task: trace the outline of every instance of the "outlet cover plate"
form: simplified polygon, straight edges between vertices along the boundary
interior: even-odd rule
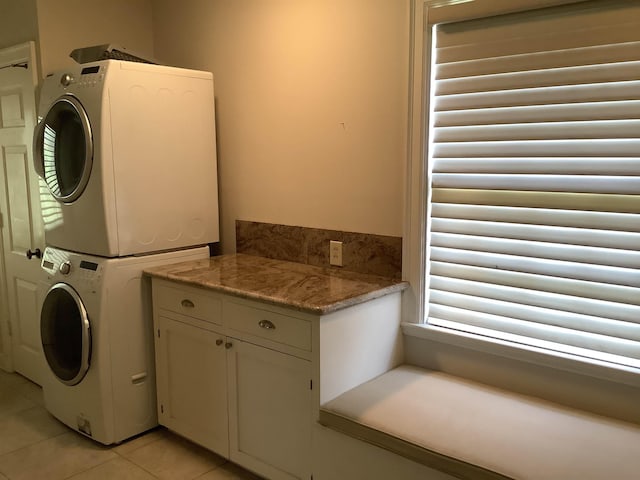
[[[343,266],[342,252],[343,254],[343,243],[339,241],[330,241],[330,265],[337,266]]]

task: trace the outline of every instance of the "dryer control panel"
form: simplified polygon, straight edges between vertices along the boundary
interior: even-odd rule
[[[104,72],[100,72],[100,67],[96,65],[97,66],[88,67],[81,69],[79,76],[77,72],[66,72],[61,74],[59,82],[62,87],[65,88],[75,84],[81,87],[86,87],[95,86],[104,79]]]
[[[41,265],[50,278],[64,279],[68,282],[72,277],[74,281],[79,282],[88,286],[90,290],[95,290],[102,276],[103,267],[98,260],[92,257],[53,248],[47,247],[43,255]]]

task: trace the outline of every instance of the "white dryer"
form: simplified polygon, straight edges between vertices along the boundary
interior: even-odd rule
[[[150,279],[142,274],[143,269],[159,265],[209,257],[208,248],[204,247],[152,255],[110,259],[75,253],[48,247],[43,254],[42,267],[48,274],[48,282],[42,284],[41,327],[41,338],[46,360],[49,366],[43,378],[43,391],[46,408],[56,417],[70,427],[104,444],[117,443],[157,425],[156,399]]]
[[[75,66],[47,77],[42,84],[39,111],[40,121],[34,132],[34,165],[47,187],[41,195],[46,244],[63,249],[111,257],[183,248],[219,241],[213,78],[211,73],[149,64],[112,60],[106,60]]]

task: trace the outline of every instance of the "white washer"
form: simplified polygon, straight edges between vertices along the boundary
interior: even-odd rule
[[[176,249],[219,241],[213,78],[211,73],[149,64],[112,60],[105,60],[75,66],[48,76],[43,83],[40,97],[39,122],[34,134],[34,166],[49,188],[42,191],[41,200],[47,245],[73,251],[111,257]]]
[[[42,267],[48,274],[48,282],[39,286],[43,290],[41,310],[41,338],[46,360],[49,366],[44,376],[43,387],[45,406],[53,415],[70,427],[104,444],[116,443],[154,427],[157,423],[150,279],[142,274],[143,269],[159,265],[209,257],[209,253],[206,247],[145,256],[109,259],[70,252],[48,247],[43,254]]]

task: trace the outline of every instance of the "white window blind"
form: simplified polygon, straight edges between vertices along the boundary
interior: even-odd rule
[[[599,1],[434,27],[431,115],[428,261],[428,324],[572,354],[640,369],[640,1]]]

